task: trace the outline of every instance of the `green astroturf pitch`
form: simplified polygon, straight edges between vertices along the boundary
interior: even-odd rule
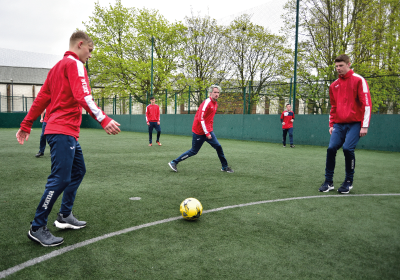
[[[215,150],[206,143],[197,155],[179,164],[177,174],[169,168],[168,163],[191,147],[191,137],[183,136],[161,135],[162,146],[148,147],[148,133],[125,132],[112,137],[99,129],[82,129],[79,141],[83,150],[87,173],[78,191],[73,211],[79,219],[87,221],[87,227],[79,230],[60,230],[52,226],[60,205],[60,196],[49,217],[48,227],[54,235],[63,237],[65,241],[60,247],[45,248],[29,240],[26,235],[50,171],[51,163],[48,145],[43,158],[35,158],[39,145],[40,129],[33,129],[29,141],[22,146],[17,143],[15,136],[17,129],[0,129],[0,276],[14,267],[15,271],[7,274],[6,279],[400,279],[400,171],[400,153],[356,150],[356,169],[354,187],[349,195],[338,195],[337,190],[344,178],[344,160],[342,149],[338,153],[334,182],[336,190],[326,194],[317,191],[324,179],[326,147],[296,145],[295,149],[285,148],[277,144],[219,139],[229,164],[236,173],[230,174],[222,172]],[[205,211],[198,221],[191,222],[180,219],[179,206],[186,197],[194,197],[201,201]],[[129,200],[138,196],[141,200]]]

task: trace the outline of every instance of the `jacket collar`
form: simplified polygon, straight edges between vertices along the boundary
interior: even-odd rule
[[[354,72],[351,68],[345,75],[339,75],[339,78],[343,79],[347,79],[348,78],[354,74]]]
[[[77,54],[71,51],[67,51],[66,53],[65,51],[64,57],[71,55],[72,56],[78,60],[79,60],[79,58]]]

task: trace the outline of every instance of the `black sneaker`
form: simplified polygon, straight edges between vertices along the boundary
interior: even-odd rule
[[[344,194],[348,194],[352,188],[353,188],[352,183],[351,181],[346,181],[342,183],[340,188],[338,190],[339,193]]]
[[[290,148],[295,148],[295,145],[290,145]]]
[[[39,151],[39,152],[34,156],[38,158],[39,157],[44,156],[44,153]]]
[[[224,167],[226,168],[222,168],[221,171],[229,173],[234,173],[234,169],[233,171],[230,167]]]
[[[57,246],[63,243],[64,239],[60,237],[56,237],[52,235],[46,226],[44,226],[40,228],[36,231],[34,232],[32,229],[32,225],[30,229],[28,232],[28,238],[32,240],[33,241],[40,243],[42,246],[46,247]]]
[[[334,186],[332,182],[330,183],[325,181],[321,186],[319,189],[320,192],[329,192],[329,191],[334,189]]]
[[[168,163],[168,164],[173,171],[178,172],[177,169],[177,164],[174,162],[172,161]]]
[[[59,213],[56,215],[58,215],[56,221],[54,222],[54,226],[61,229],[69,229],[67,228],[74,229],[78,229],[82,228],[86,226],[86,222],[77,220],[77,218],[73,216],[73,214],[71,211],[70,215],[65,218],[64,219],[63,214]]]

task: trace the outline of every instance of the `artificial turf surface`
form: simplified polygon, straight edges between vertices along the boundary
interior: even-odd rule
[[[262,201],[312,196],[313,198],[272,202],[204,213],[198,221],[190,222],[180,219],[143,228],[99,241],[76,249],[13,273],[6,279],[295,279],[400,279],[400,196],[353,196],[377,194],[399,194],[400,153],[356,150],[356,170],[354,187],[349,195],[339,195],[336,190],[344,178],[344,160],[342,152],[338,151],[335,178],[335,191],[328,194],[317,192],[324,179],[326,147],[298,146],[294,149],[284,148],[277,144],[219,139],[230,166],[236,171],[232,174],[221,172],[216,151],[206,143],[197,155],[179,164],[177,174],[166,164],[191,147],[191,137],[166,135],[161,136],[162,146],[147,147],[147,133],[124,132],[115,136],[108,136],[103,130],[83,129],[79,139],[85,158],[87,173],[78,191],[73,211],[79,218],[88,222],[88,226],[80,230],[58,230],[53,225],[61,199],[55,204],[49,218],[49,228],[54,235],[64,237],[64,243],[60,247],[46,248],[29,240],[26,236],[37,205],[42,195],[51,164],[48,146],[44,158],[35,158],[39,143],[40,129],[34,129],[28,142],[20,147],[15,138],[16,129],[0,129],[0,136],[0,221],[0,272],[30,260],[83,241],[128,228],[179,216],[179,205],[186,197],[194,197],[200,200],[205,211],[222,207]],[[138,196],[141,200],[129,200]]]

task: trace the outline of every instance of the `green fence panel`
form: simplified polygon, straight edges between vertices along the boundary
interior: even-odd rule
[[[281,143],[282,139],[282,130],[280,120],[280,115],[228,115],[216,114],[214,121],[214,131],[219,138],[256,141],[276,143]],[[400,152],[400,115],[382,115],[376,114],[372,116],[369,130],[367,136],[360,139],[356,149],[365,149]],[[297,145],[309,145],[328,146],[330,137],[328,123],[329,115],[297,115],[294,124],[294,143]],[[161,114],[161,129],[163,134],[183,135],[192,136],[192,125],[195,114],[187,115]],[[109,116],[121,124],[121,131],[148,132],[148,127],[145,121],[145,115],[111,115]],[[27,113],[0,113],[0,128],[18,128]],[[101,126],[89,115],[83,115],[81,128],[94,128],[101,129]],[[41,128],[40,117],[34,122],[33,128]]]

